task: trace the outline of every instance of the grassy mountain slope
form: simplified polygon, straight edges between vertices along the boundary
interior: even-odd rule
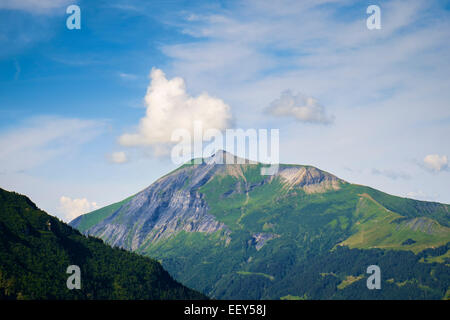
[[[400,266],[390,276],[394,279],[379,298],[444,298],[449,281],[443,276],[450,273],[445,252],[430,259],[419,255],[426,250],[442,250],[450,240],[449,224],[450,205],[419,201],[392,196],[368,187],[351,184],[312,166],[280,165],[279,172],[273,176],[260,175],[261,164],[210,165],[207,158],[204,164],[186,164],[158,181],[100,223],[85,232],[139,253],[157,258],[176,279],[215,298],[274,299],[289,297],[328,299],[360,296],[370,298],[365,291],[365,268],[377,261],[388,266],[396,263]],[[330,270],[320,265],[321,261],[328,261],[332,257],[337,261],[336,251],[351,260],[354,254],[363,257],[358,265],[343,264],[350,270],[334,272],[338,265],[329,262]],[[307,277],[317,279],[314,291],[305,291],[303,284],[311,285]],[[408,287],[398,287],[396,278],[405,280]],[[428,285],[429,276],[441,284]],[[338,277],[323,276],[319,274],[336,273]],[[206,218],[195,215],[204,211]],[[429,292],[428,287],[440,289]],[[379,255],[388,257],[384,261]]]
[[[400,215],[387,209],[377,202],[369,194],[361,194],[355,213],[359,219],[354,228],[357,232],[340,244],[351,247],[364,248],[407,249],[417,253],[427,248],[444,245],[449,241],[450,228],[440,225],[437,221],[427,217],[423,217],[407,218]]]
[[[81,235],[78,231],[40,210],[27,197],[0,189],[0,299],[204,299],[204,296],[179,284],[155,260],[105,245],[102,240]],[[69,265],[78,265],[81,270],[81,290],[69,290],[66,285],[67,277],[66,270]]]
[[[121,201],[104,207],[93,211],[87,214],[78,217],[71,222],[71,225],[76,228],[80,231],[83,232],[102,221],[110,216],[122,206],[127,204],[134,196],[131,196]]]

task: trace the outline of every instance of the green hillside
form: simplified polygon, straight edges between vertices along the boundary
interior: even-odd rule
[[[419,257],[409,252],[417,253],[427,248],[436,248],[444,245],[450,241],[450,229],[444,226],[449,224],[440,212],[432,211],[423,218],[420,211],[401,210],[405,216],[387,209],[368,194],[379,196],[379,192],[370,188],[348,184],[342,185],[340,190],[317,194],[307,194],[301,191],[287,191],[280,181],[275,180],[263,187],[249,191],[247,195],[237,194],[223,199],[223,194],[237,183],[237,179],[227,176],[215,178],[201,190],[206,196],[212,214],[232,229],[231,242],[227,245],[220,235],[204,235],[193,233],[182,233],[137,251],[161,259],[164,266],[178,279],[217,298],[266,299],[277,299],[289,295],[319,299],[347,298],[422,299],[428,298],[442,299],[450,285],[450,261],[445,265],[424,266]],[[396,261],[402,266],[390,272],[393,279],[405,279],[408,285],[403,287],[396,285],[403,282],[386,283],[383,293],[367,292],[365,268],[369,265],[379,263],[381,267],[385,261],[378,262],[380,254],[389,256],[388,267]],[[252,234],[260,232],[272,233],[280,236],[270,241],[261,249],[257,250],[247,244]],[[422,219],[431,225],[429,231],[410,227],[409,219],[415,220]],[[319,273],[332,273],[336,267],[342,268],[344,260],[351,271],[342,271],[336,277],[321,277]],[[379,198],[401,209],[395,202],[396,198],[402,203],[402,198],[385,195]],[[332,251],[338,245],[371,250],[357,251]],[[349,254],[361,256],[358,265],[348,265]],[[433,285],[427,286],[431,274],[437,275],[435,269],[439,270],[440,278],[432,278]],[[245,171],[247,180],[252,178],[253,168]],[[396,250],[392,253],[374,250],[376,248]],[[353,276],[358,280],[353,282],[344,280]],[[426,202],[414,207],[427,208]],[[319,259],[326,260],[327,264],[322,264]],[[407,244],[409,239],[414,240],[413,244]],[[435,217],[439,222],[427,216]],[[436,204],[429,204],[433,209]]]
[[[185,287],[173,280],[157,261],[116,248],[111,248],[98,239],[81,235],[78,231],[40,210],[27,197],[0,189],[0,299],[205,299],[203,295]],[[66,272],[68,265],[78,265],[81,270],[81,290],[67,290],[66,281],[69,276]]]
[[[241,164],[216,166],[186,164],[135,196],[140,199],[131,202],[86,232],[103,238],[106,242],[117,243],[121,233],[109,233],[115,228],[126,231],[120,246],[157,259],[177,280],[214,298],[225,299],[309,299],[359,299],[443,299],[450,285],[450,264],[446,248],[450,240],[450,205],[399,198],[368,187],[348,183],[312,166],[280,165],[279,173],[273,177],[260,175],[261,164]],[[378,263],[382,268],[384,290],[368,293],[365,284],[367,266]],[[210,215],[207,227],[197,229],[207,231],[192,231],[195,226],[204,222],[189,217],[197,212],[201,207]],[[153,230],[157,218],[165,221],[160,229]],[[155,239],[153,235],[165,231],[165,237]],[[176,218],[185,212],[193,212],[181,219]],[[175,227],[165,228],[168,223]]]
[[[398,214],[387,209],[377,202],[367,194],[361,194],[355,213],[358,219],[354,227],[355,233],[340,244],[351,247],[368,249],[369,248],[377,248],[403,250],[410,250],[417,253],[427,248],[445,245],[449,240],[450,228],[440,225],[437,221],[427,217],[406,218]]]

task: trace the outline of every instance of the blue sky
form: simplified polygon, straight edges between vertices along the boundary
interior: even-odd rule
[[[450,203],[450,174],[448,160],[450,153],[450,8],[449,1],[290,1],[150,1],[0,0],[0,187],[26,194],[42,208],[66,221],[81,213],[122,199],[142,189],[176,166],[161,149],[173,123],[184,124],[179,112],[174,113],[170,121],[149,117],[149,128],[139,129],[140,120],[146,119],[146,110],[162,108],[147,91],[181,89],[185,98],[180,104],[194,116],[204,117],[203,106],[196,97],[203,94],[223,112],[209,119],[222,128],[229,126],[241,128],[280,128],[280,162],[311,164],[351,182],[368,185],[392,194],[420,199]],[[81,30],[68,30],[66,9],[72,3],[81,7]],[[366,9],[372,3],[381,7],[381,30],[368,30]],[[291,101],[295,105],[313,113],[300,114],[288,106]],[[134,135],[135,140],[120,140],[126,134]],[[152,69],[161,71],[149,79]],[[181,86],[174,78],[185,80]]]

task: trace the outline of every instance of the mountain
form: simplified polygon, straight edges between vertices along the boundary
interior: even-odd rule
[[[277,173],[271,176],[261,175],[262,164],[238,158],[228,153],[221,151],[199,163],[191,161],[161,178],[139,193],[122,201],[79,217],[69,224],[86,234],[99,237],[109,244],[156,258],[179,281],[214,298],[228,299],[441,299],[450,296],[450,255],[448,250],[450,239],[450,205],[426,202],[392,196],[368,187],[349,183],[331,174],[311,166],[295,165],[280,165]],[[366,286],[366,268],[374,263],[382,269],[382,290],[368,290]],[[217,159],[234,159],[236,164],[217,164]]]
[[[206,297],[199,293],[183,286],[172,278],[157,261],[117,248],[112,248],[99,239],[82,235],[78,231],[40,210],[27,197],[0,189],[0,299],[194,299],[205,299]],[[66,283],[69,276],[66,272],[69,265],[78,265],[81,272],[81,289],[68,290]]]

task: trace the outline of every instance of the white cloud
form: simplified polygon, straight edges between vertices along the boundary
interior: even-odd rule
[[[108,2],[108,3],[104,5],[108,5],[111,8],[127,11],[137,12],[141,11],[142,8],[130,4],[124,3],[114,3]]]
[[[374,168],[373,170],[372,168],[372,174],[384,176],[393,180],[402,179],[408,180],[412,177],[408,174],[401,171],[392,170],[388,169],[378,169]]]
[[[425,156],[425,157],[423,161],[425,167],[430,170],[436,172],[442,171],[447,169],[448,167],[448,160],[447,156],[443,155],[441,156],[437,154],[432,154]]]
[[[61,196],[59,200],[60,204],[60,209],[63,215],[61,217],[65,222],[69,222],[81,215],[89,212],[99,208],[96,202],[89,202],[86,198],[76,199],[72,199],[69,197]]]
[[[269,113],[275,116],[287,116],[292,117],[299,121],[304,122],[313,123],[328,124],[333,121],[333,117],[326,115],[324,107],[314,98],[305,96],[300,93],[293,95],[291,90],[283,91],[280,97],[271,103],[268,109]]]
[[[42,164],[51,159],[61,155],[66,154],[72,151],[82,144],[92,139],[100,133],[104,127],[104,123],[100,121],[86,120],[72,118],[50,117],[39,117],[31,119],[25,121],[23,125],[17,128],[0,133],[0,167],[8,172],[16,172],[31,169]]]
[[[120,78],[124,80],[133,80],[137,79],[137,75],[129,73],[126,73],[120,72],[119,75]]]
[[[202,124],[203,130],[212,129],[224,130],[231,124],[231,108],[222,100],[203,93],[195,97],[190,96],[186,91],[185,83],[183,79],[178,77],[168,80],[160,69],[152,69],[150,76],[151,82],[147,90],[145,101],[147,107],[145,116],[141,119],[136,133],[127,133],[122,135],[119,139],[119,143],[124,146],[148,146],[153,147],[155,155],[163,155],[167,154],[170,146],[175,143],[171,140],[173,131],[177,129],[186,129],[192,133],[194,122],[199,120]]]
[[[76,0],[0,0],[0,9],[4,9],[21,10],[30,12],[35,13],[41,13],[50,11],[54,9],[61,8],[77,2]],[[63,14],[66,12],[64,10]]]
[[[109,155],[109,160],[114,163],[121,164],[128,162],[128,158],[125,152],[121,151],[119,152],[113,152],[113,153]]]

